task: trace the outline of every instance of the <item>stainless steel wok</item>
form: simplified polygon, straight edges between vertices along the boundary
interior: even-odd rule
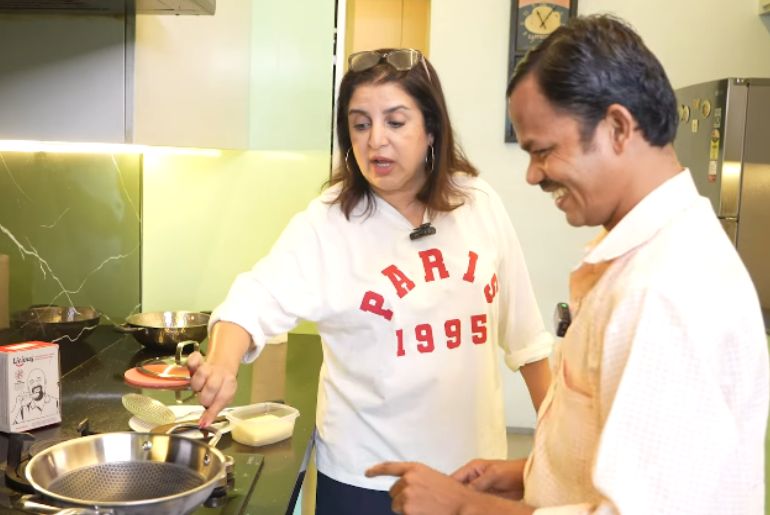
[[[12,326],[18,330],[24,339],[29,340],[56,341],[75,341],[84,339],[99,323],[101,315],[95,308],[83,306],[47,306],[43,307],[31,307],[25,310],[15,312],[11,317]]]
[[[226,485],[226,457],[214,447],[222,433],[217,433],[209,443],[176,435],[116,432],[99,434],[69,440],[46,449],[32,457],[26,468],[27,479],[37,492],[50,502],[71,512],[81,509],[84,514],[91,510],[118,515],[153,515],[162,514],[186,515],[198,508],[211,494],[215,487]]]
[[[184,311],[160,311],[135,314],[127,317],[125,323],[115,327],[118,331],[131,334],[138,342],[147,347],[166,351],[170,354],[174,353],[178,343],[187,340],[191,340],[201,343],[207,336],[207,328],[210,315],[202,312]]]

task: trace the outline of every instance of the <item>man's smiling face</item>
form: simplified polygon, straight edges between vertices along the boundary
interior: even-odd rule
[[[528,183],[539,186],[545,191],[552,194],[556,207],[565,212],[567,220],[573,226],[592,226],[603,225],[609,229],[619,221],[619,207],[625,192],[625,183],[623,175],[616,172],[611,165],[614,157],[605,121],[600,121],[590,141],[586,144],[582,141],[579,120],[572,115],[556,109],[543,94],[533,74],[529,74],[514,89],[509,100],[509,108],[511,119],[522,149],[528,152],[530,159],[526,177]]]

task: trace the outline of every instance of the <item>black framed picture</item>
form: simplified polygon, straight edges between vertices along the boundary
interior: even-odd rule
[[[573,16],[577,15],[577,0],[551,0],[547,1],[535,0],[512,0],[511,9],[509,44],[509,59],[508,78],[512,75],[516,64],[528,51],[536,46],[550,34],[563,25]],[[505,142],[516,142],[517,140],[509,120],[506,107],[506,115]]]

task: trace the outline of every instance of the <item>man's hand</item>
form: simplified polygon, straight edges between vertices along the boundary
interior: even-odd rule
[[[366,477],[372,477],[384,475],[401,477],[390,490],[393,512],[410,515],[429,515],[452,514],[458,513],[467,496],[474,493],[454,479],[420,463],[404,462],[385,462],[374,466],[366,471]]]
[[[480,493],[464,485],[454,477],[450,477],[422,464],[407,462],[386,462],[374,466],[366,471],[367,477],[385,475],[401,477],[390,490],[393,512],[407,515],[530,515],[534,510],[523,504]]]
[[[476,459],[465,465],[452,474],[453,478],[475,490],[492,494],[512,500],[520,500],[523,496],[523,470],[526,460],[486,460]]]

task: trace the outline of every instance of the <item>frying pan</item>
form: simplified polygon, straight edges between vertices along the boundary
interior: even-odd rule
[[[215,488],[226,484],[226,457],[214,447],[222,434],[218,430],[209,443],[177,435],[124,432],[103,433],[65,441],[42,451],[31,458],[26,468],[27,479],[37,492],[53,504],[66,508],[79,508],[118,515],[155,515],[159,513],[181,515],[189,514],[202,504],[211,494]],[[199,429],[197,424],[177,424],[174,429]]]
[[[120,332],[129,333],[140,343],[149,348],[163,350],[172,353],[176,350],[177,344],[186,340],[203,341],[207,336],[207,327],[210,315],[202,312],[186,311],[159,311],[135,314],[127,317],[125,323],[115,327]]]
[[[14,313],[11,318],[12,326],[20,331],[23,338],[27,340],[56,341],[75,341],[85,339],[99,323],[101,314],[92,307],[80,306],[46,306],[44,307],[32,307]]]

